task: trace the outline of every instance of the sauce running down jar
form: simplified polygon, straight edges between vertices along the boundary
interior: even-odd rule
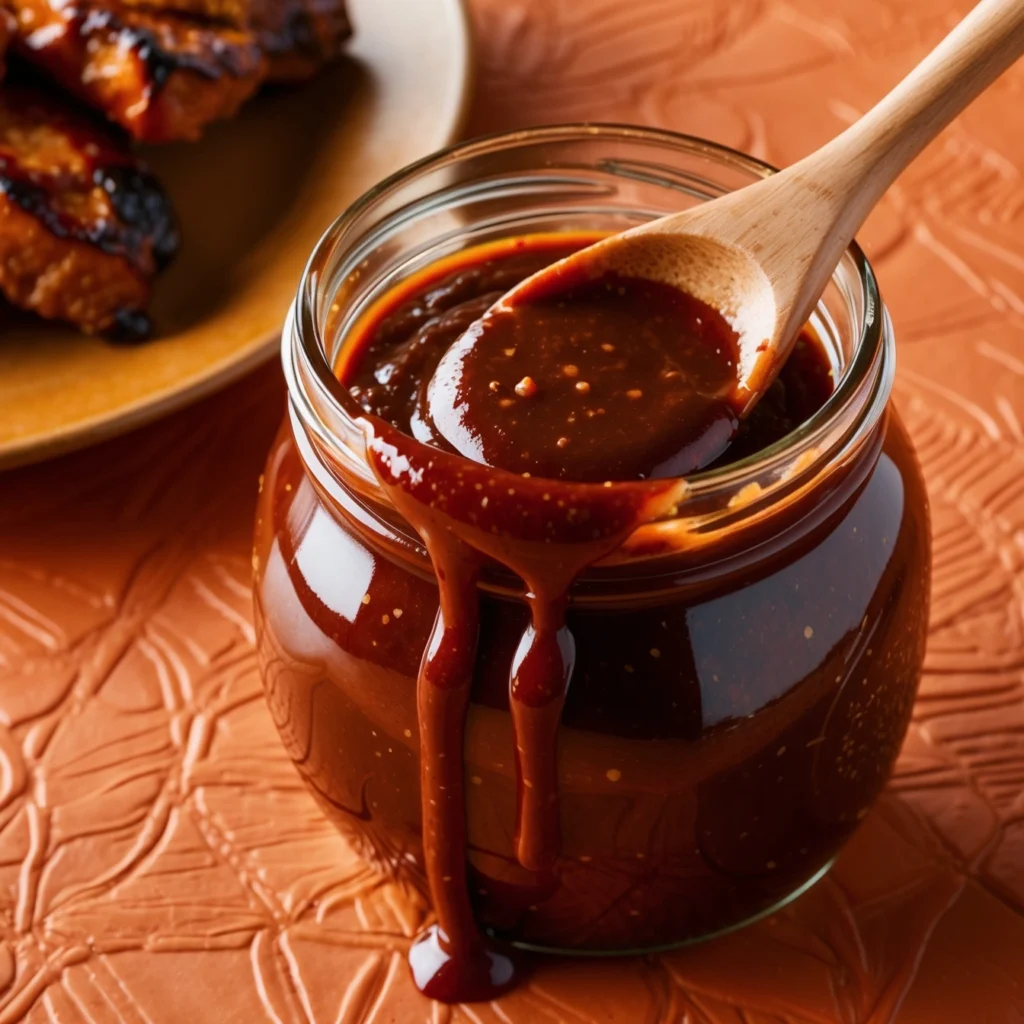
[[[262,484],[255,543],[255,598],[261,666],[269,705],[285,746],[322,808],[375,866],[423,894],[451,930],[486,931],[528,947],[585,952],[637,951],[709,937],[778,908],[820,877],[887,781],[907,726],[923,656],[929,585],[928,512],[921,477],[904,429],[888,402],[894,367],[894,338],[870,268],[857,248],[848,251],[810,326],[836,385],[797,428],[680,481],[578,484],[492,471],[448,454],[442,460],[365,412],[337,375],[381,308],[419,275],[446,282],[432,308],[416,309],[405,333],[452,330],[497,285],[465,251],[497,252],[504,239],[533,236],[580,238],[616,231],[740,186],[769,171],[753,160],[702,141],[638,128],[569,127],[536,130],[468,143],[405,170],[364,197],[328,231],[310,262],[282,341],[290,404]],[[514,685],[525,637],[538,630],[538,556],[511,513],[555,497],[609,528],[584,552],[579,531],[558,534],[553,561],[573,565],[558,622],[574,646],[567,686],[547,716],[550,752],[535,752]],[[494,535],[463,580],[446,521],[423,519],[414,491],[451,485],[455,506],[472,487],[501,487],[502,515],[487,521]],[[438,652],[439,565],[462,647],[467,704],[431,718],[423,702],[425,651]],[[444,999],[487,996],[463,977],[444,985],[416,974],[423,989]]]

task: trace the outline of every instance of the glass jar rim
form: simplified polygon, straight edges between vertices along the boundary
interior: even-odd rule
[[[762,177],[777,172],[775,167],[737,150],[694,136],[668,130],[613,123],[580,122],[545,126],[485,135],[442,149],[396,171],[359,197],[325,231],[308,260],[282,338],[282,356],[291,405],[301,425],[319,441],[317,447],[339,453],[369,491],[386,503],[361,447],[366,438],[359,423],[365,414],[336,375],[329,358],[319,300],[330,279],[323,274],[333,253],[359,218],[408,182],[450,164],[522,145],[602,139],[650,144],[687,152]],[[851,355],[831,396],[809,419],[780,440],[738,461],[696,473],[685,478],[685,503],[748,491],[752,484],[773,474],[791,484],[796,476],[803,478],[826,458],[870,432],[886,406],[894,374],[895,351],[891,328],[872,268],[859,245],[854,241],[842,257],[860,284],[861,308],[854,311],[859,329]],[[855,421],[856,429],[835,437],[839,421]]]

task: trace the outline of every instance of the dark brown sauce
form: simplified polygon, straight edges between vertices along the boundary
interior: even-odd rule
[[[630,345],[610,354],[603,347],[617,342],[605,338],[563,359],[551,344],[528,364],[521,345],[494,345],[499,372],[479,374],[487,383],[489,422],[478,414],[478,431],[493,442],[475,461],[533,475],[598,481],[676,475],[694,470],[657,464],[667,458],[641,441],[653,433],[681,440],[674,454],[688,447],[685,431],[674,432],[673,386],[681,359],[668,338],[659,337],[638,355]],[[424,415],[425,393],[445,352],[506,292],[528,276],[601,237],[581,234],[518,238],[462,253],[432,266],[400,284],[358,324],[342,358],[341,376],[363,408],[417,439],[449,451],[456,450]],[[782,439],[821,407],[833,391],[832,364],[813,334],[806,330],[798,339],[784,368],[750,415],[731,432],[728,445],[712,458],[699,454],[696,460],[713,469],[746,457]],[[698,355],[723,347],[724,357],[710,360],[709,371],[730,370],[735,340],[717,312],[670,288],[666,301],[683,305],[681,320],[707,318],[690,337]],[[516,396],[515,384],[530,375],[539,388],[534,396]],[[543,447],[512,443],[527,434],[544,439]],[[601,399],[599,380],[608,386],[618,404]],[[636,372],[627,386],[622,359]],[[601,458],[612,448],[619,452],[619,460]],[[522,420],[509,431],[508,421],[521,414]],[[584,444],[573,443],[585,429]],[[500,388],[491,391],[490,381],[497,380]],[[588,353],[597,366],[586,365]]]
[[[726,450],[739,421],[727,398],[735,386],[738,357],[736,336],[719,312],[667,284],[609,274],[568,284],[560,279],[558,293],[533,292],[526,299],[484,314],[446,353],[421,396],[420,418],[433,431],[429,439],[444,438],[458,453],[484,464],[550,478],[597,481],[679,476],[699,470]]]
[[[487,559],[502,564],[523,580],[530,618],[512,661],[508,690],[516,757],[517,793],[514,853],[527,878],[519,901],[549,886],[560,847],[556,744],[561,717],[576,658],[575,642],[565,620],[570,585],[584,569],[614,551],[638,526],[672,512],[686,486],[670,477],[640,482],[635,477],[654,473],[665,460],[664,451],[621,444],[605,470],[598,456],[611,441],[604,425],[579,434],[570,473],[604,483],[574,483],[486,465],[424,442],[423,391],[450,345],[505,289],[592,238],[518,239],[461,256],[402,285],[373,310],[353,332],[338,374],[365,408],[370,461],[390,500],[424,540],[439,582],[440,608],[420,666],[417,685],[424,857],[437,923],[412,948],[410,959],[417,984],[425,994],[447,1002],[488,999],[516,981],[514,961],[488,944],[477,926],[467,886],[462,750],[465,716],[474,680],[479,626],[478,574]],[[802,337],[795,362],[735,440],[737,456],[763,447],[787,433],[831,393],[829,364],[819,343],[809,334]],[[669,357],[666,337],[655,330],[649,353],[631,362],[627,391],[644,381],[659,424],[672,419],[659,399],[675,385],[663,375]],[[514,465],[517,442],[533,437],[530,426],[506,441],[494,429],[488,410],[470,409],[488,455]],[[611,391],[617,372],[598,370],[605,343],[625,350],[631,339],[602,329],[594,319],[596,342],[575,364]],[[693,351],[708,356],[707,344],[721,348],[701,378],[714,393],[717,368],[727,370],[732,353],[720,322],[714,321],[708,334],[695,336]],[[495,373],[505,345],[498,339],[472,371],[476,383]],[[629,321],[643,319],[644,292],[628,286],[612,300],[624,299]],[[557,344],[538,373],[546,382],[564,374],[565,354]],[[551,440],[551,424],[566,411],[557,397],[537,420],[536,433]],[[533,465],[559,471],[553,460],[564,447],[531,444]],[[679,302],[670,309],[694,320],[706,312]],[[675,298],[656,295],[653,308],[662,315]],[[473,386],[467,394],[484,397],[495,392]],[[635,479],[612,481],[618,473]]]

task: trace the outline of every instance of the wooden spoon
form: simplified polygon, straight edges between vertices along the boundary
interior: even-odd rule
[[[557,290],[557,277],[578,281],[581,262],[596,275],[611,270],[628,277],[653,279],[674,285],[722,312],[740,336],[737,384],[730,401],[741,418],[747,415],[774,379],[854,235],[894,179],[951,120],[1024,53],[1024,0],[984,0],[895,88],[865,116],[825,146],[780,173],[689,210],[664,217],[599,242],[526,279],[501,299],[495,308],[512,308],[520,298],[542,289],[547,295]]]

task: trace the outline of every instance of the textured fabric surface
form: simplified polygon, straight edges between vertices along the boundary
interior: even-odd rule
[[[0,1022],[239,1022],[553,1024],[1002,1024],[1024,1021],[1024,278],[1024,133],[1019,132],[1024,66],[1010,72],[927,151],[888,196],[861,236],[879,274],[899,339],[898,404],[919,450],[932,500],[935,565],[930,645],[916,715],[892,786],[823,883],[777,916],[720,941],[656,958],[605,961],[540,961],[528,983],[494,1005],[435,1007],[415,993],[403,958],[427,908],[366,869],[318,812],[279,745],[262,697],[252,649],[249,543],[257,479],[284,401],[277,367],[259,372],[223,394],[141,432],[59,461],[0,476]],[[969,5],[939,0],[472,0],[480,47],[479,86],[470,131],[576,119],[637,121],[705,135],[781,165],[801,156],[859,114],[923,54]]]

